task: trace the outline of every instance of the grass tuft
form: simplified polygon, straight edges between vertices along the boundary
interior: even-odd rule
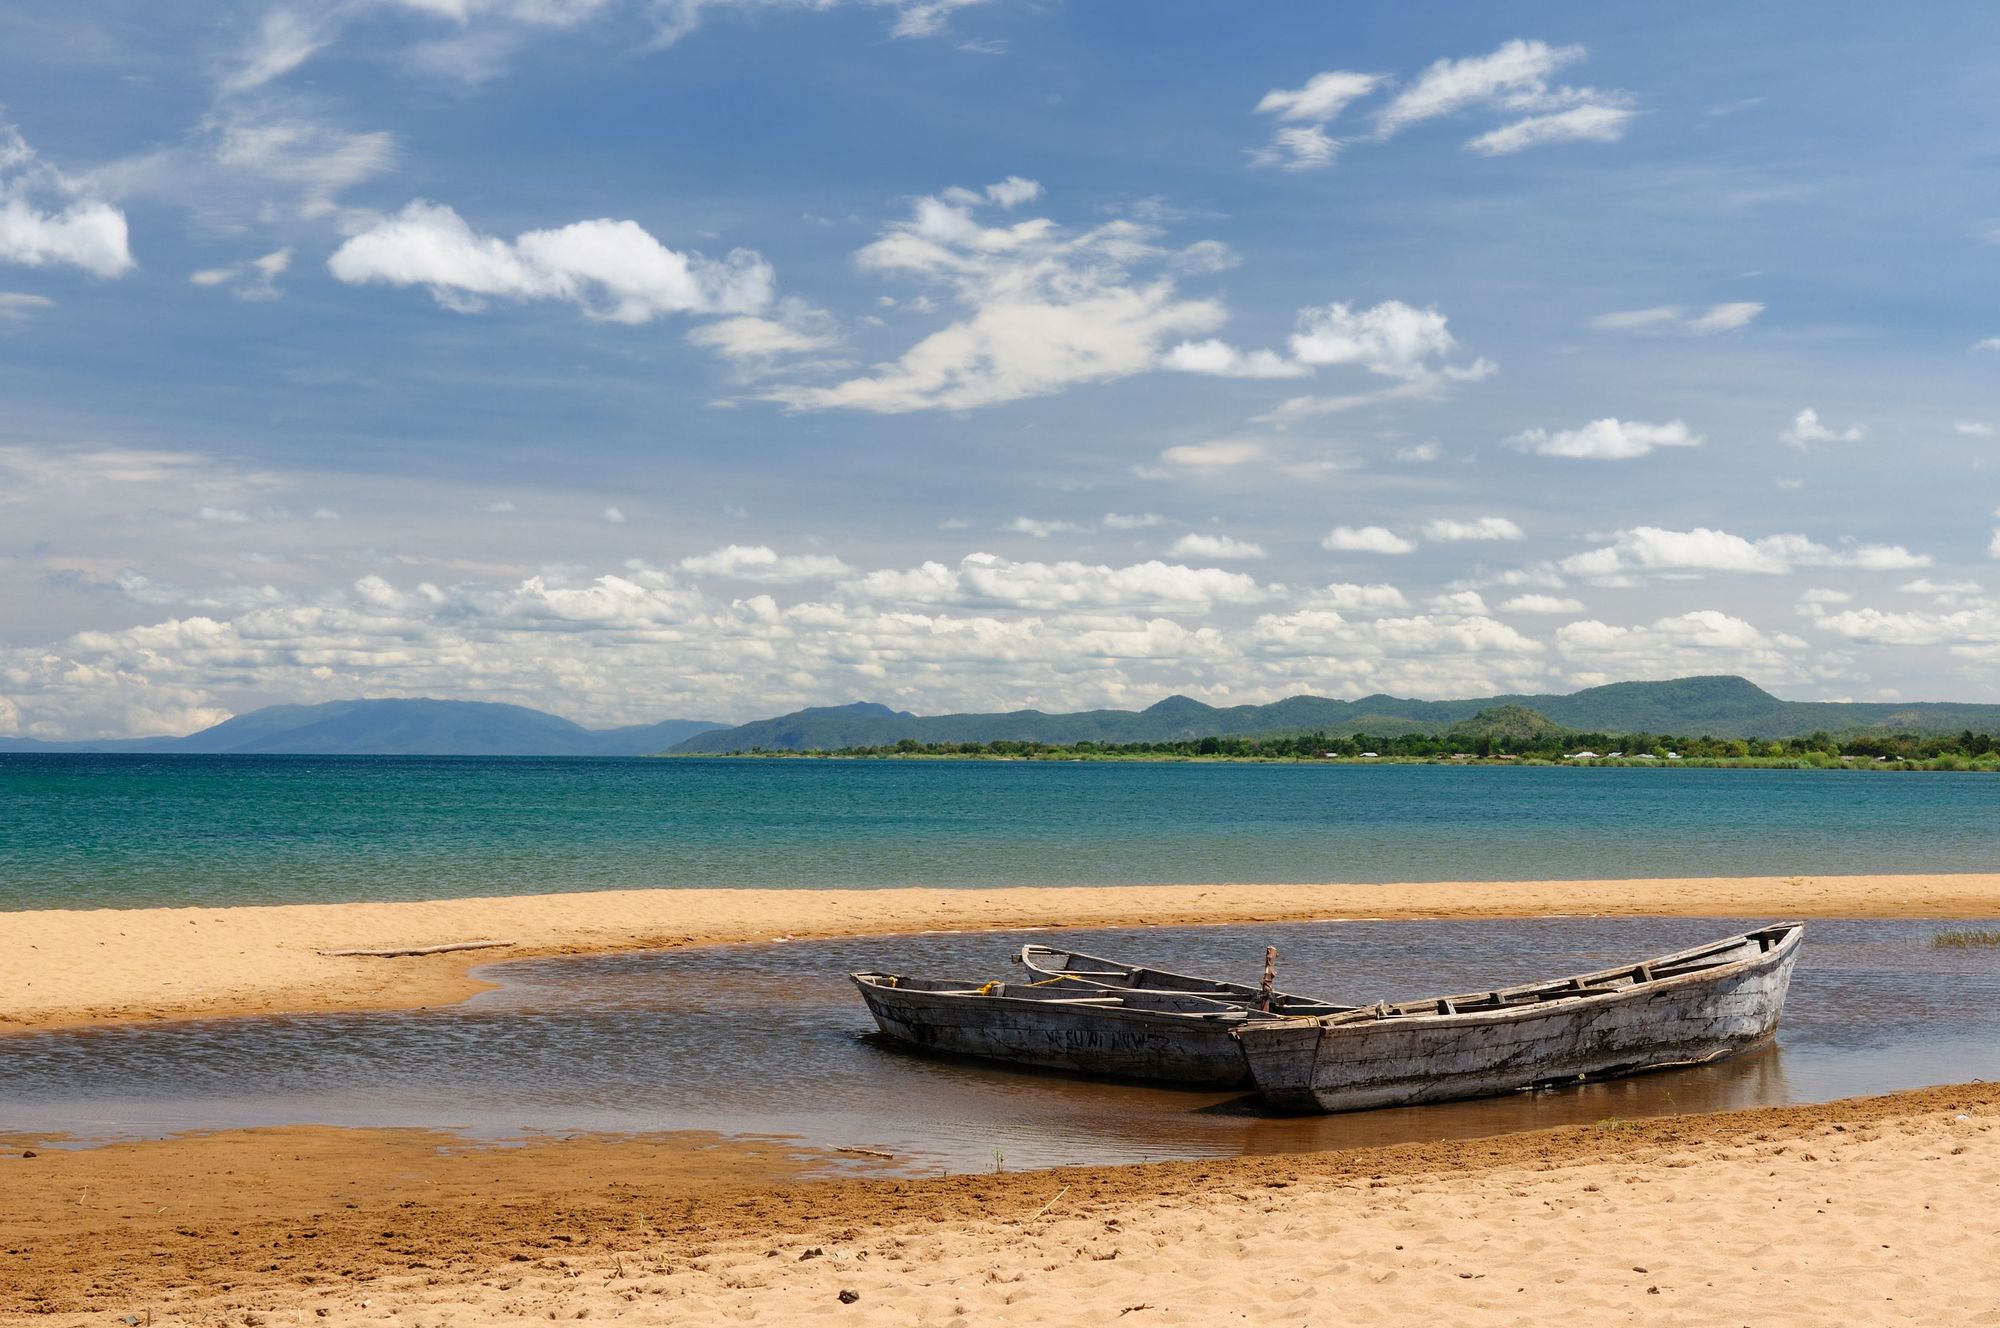
[[[1933,947],[1963,949],[1979,947],[2000,947],[2000,930],[1981,930],[1960,929],[1936,932],[1931,939]]]

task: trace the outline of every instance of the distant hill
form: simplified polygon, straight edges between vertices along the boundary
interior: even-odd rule
[[[1663,681],[1617,683],[1568,694],[1512,695],[1462,700],[1430,701],[1375,695],[1349,701],[1303,695],[1260,706],[1213,707],[1184,696],[1171,696],[1142,711],[1102,710],[1057,714],[1028,710],[994,714],[914,715],[871,704],[821,708],[694,735],[672,749],[682,754],[884,746],[907,738],[922,742],[1036,741],[1053,744],[1155,742],[1204,737],[1271,735],[1309,732],[1390,734],[1446,732],[1491,712],[1530,711],[1548,723],[1573,731],[1607,733],[1651,732],[1693,736],[1784,738],[1812,733],[2000,731],[2000,705],[1948,703],[1841,703],[1784,701],[1738,676],[1706,676]],[[1525,722],[1520,715],[1501,714],[1502,721]]]
[[[1448,732],[1455,737],[1476,738],[1485,737],[1518,741],[1561,735],[1570,732],[1539,712],[1524,706],[1509,704],[1489,708],[1453,725]]]
[[[184,737],[69,743],[43,743],[25,739],[0,738],[0,751],[61,751],[211,754],[624,756],[656,753],[719,725],[693,720],[668,720],[656,724],[604,730],[590,730],[561,717],[525,707],[495,703],[420,699],[378,699],[265,707]]]

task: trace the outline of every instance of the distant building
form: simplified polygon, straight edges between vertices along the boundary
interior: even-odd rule
[[[1601,759],[1598,753],[1586,750],[1566,756],[1565,759],[1574,760],[1590,760]]]

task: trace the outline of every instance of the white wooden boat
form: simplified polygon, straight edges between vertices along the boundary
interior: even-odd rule
[[[1145,990],[1189,993],[1230,1003],[1262,1006],[1265,998],[1261,986],[1226,981],[1131,964],[1085,953],[1032,943],[1024,945],[1014,960],[1045,982],[1117,990]],[[1273,992],[1268,1000],[1272,1012],[1296,1014],[1333,1014],[1356,1008],[1293,993]]]
[[[1758,1045],[1774,1035],[1804,932],[1801,923],[1773,926],[1637,964],[1536,984],[1393,1005],[1385,1003],[1314,1018],[1247,1021],[1234,1030],[1259,1093],[1273,1106],[1335,1112],[1497,1095],[1540,1085],[1622,1075],[1714,1061]]]
[[[1191,993],[1111,990],[1060,983],[1035,984],[934,979],[864,972],[850,975],[884,1035],[922,1050],[1102,1076],[1221,1087],[1245,1086],[1250,1082],[1243,1053],[1231,1030],[1278,1017]]]

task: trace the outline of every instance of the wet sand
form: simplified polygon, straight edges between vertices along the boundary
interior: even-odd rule
[[[29,1030],[181,1017],[424,1007],[455,1003],[487,987],[471,973],[481,962],[541,955],[599,953],[720,943],[952,930],[1229,923],[1357,918],[1403,919],[1589,915],[1778,918],[2000,918],[2000,873],[1365,885],[1221,885],[973,889],[616,891],[400,903],[265,906],[218,909],[40,910],[0,913],[0,1030]],[[327,950],[429,947],[478,940],[511,941],[508,947],[396,958],[336,957]]]
[[[846,1321],[853,1324],[1118,1323],[1512,1324],[1578,1318],[1597,1323],[1992,1323],[2000,1300],[2000,1236],[1991,1206],[2000,1174],[2000,1091],[1974,1084],[1822,1105],[1571,1127],[1490,1139],[1275,1157],[914,1179],[803,1180],[830,1160],[793,1157],[771,1144],[726,1149],[689,1137],[547,1140],[499,1150],[416,1132],[271,1129],[70,1151],[0,1140],[0,1323],[337,1323],[506,1325],[586,1318],[661,1323]]]

